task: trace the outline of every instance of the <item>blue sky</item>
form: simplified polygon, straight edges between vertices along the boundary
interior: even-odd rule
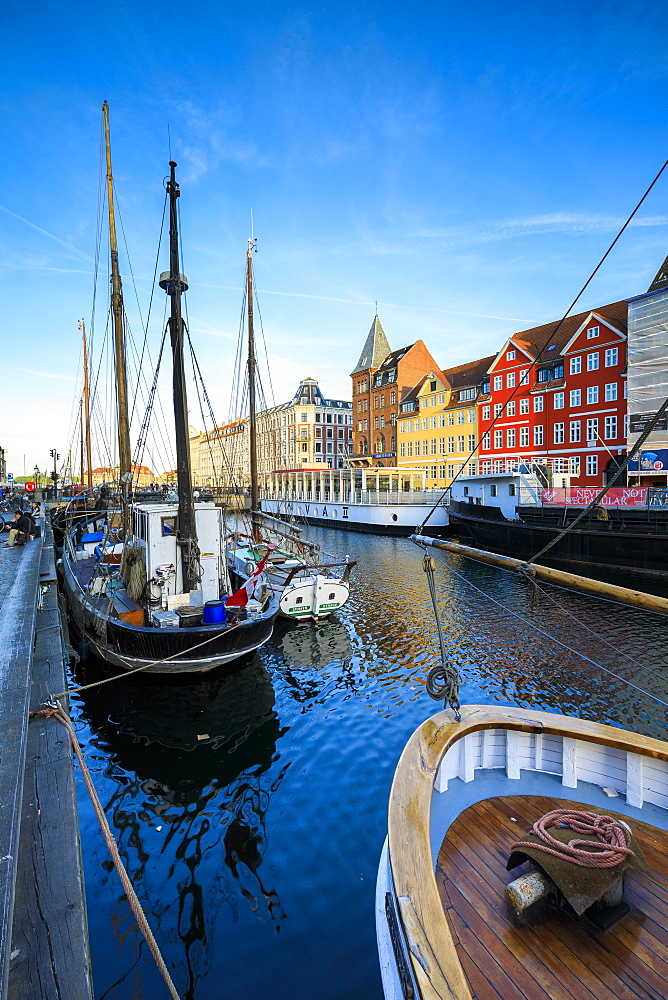
[[[256,275],[276,402],[291,396],[301,377],[316,376],[326,396],[350,396],[350,373],[373,318],[375,303],[393,349],[422,338],[443,367],[494,352],[511,332],[560,317],[665,159],[667,154],[668,6],[654,3],[328,2],[195,2],[175,8],[149,0],[105,4],[6,1],[0,103],[3,154],[0,197],[0,257],[3,293],[0,437],[14,475],[47,464],[51,446],[65,452],[80,381],[78,318],[91,322],[102,100],[110,104],[115,182],[130,260],[122,253],[126,301],[133,336],[142,339],[130,264],[141,311],[147,313],[161,221],[169,133],[182,191],[181,208],[190,328],[218,420],[226,420],[240,311],[245,249],[252,209],[258,243]],[[668,251],[668,170],[582,301],[582,309],[644,291]],[[94,348],[103,346],[107,281],[99,280]],[[160,291],[153,308],[149,342],[157,352],[165,299]],[[190,421],[202,425],[193,399]]]

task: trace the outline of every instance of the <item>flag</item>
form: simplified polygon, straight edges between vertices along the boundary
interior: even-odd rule
[[[258,582],[263,572],[269,553],[269,551],[258,564],[254,572],[237,591],[226,600],[226,607],[243,607],[247,605],[248,601],[253,595]]]

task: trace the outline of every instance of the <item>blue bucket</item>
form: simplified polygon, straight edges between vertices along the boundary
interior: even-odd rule
[[[226,620],[225,603],[222,599],[205,602],[202,620],[202,624],[208,625],[224,623]]]

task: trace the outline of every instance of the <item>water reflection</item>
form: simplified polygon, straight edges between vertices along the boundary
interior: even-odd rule
[[[438,707],[424,692],[425,676],[439,658],[438,637],[422,564],[423,552],[407,540],[336,534],[319,528],[312,536],[326,548],[358,559],[350,600],[336,617],[321,624],[280,622],[271,641],[232,676],[213,674],[196,681],[123,678],[82,694],[75,707],[87,757],[129,869],[182,995],[193,1000],[263,997],[285,1000],[317,993],[320,1000],[382,997],[373,935],[374,875],[386,827],[387,801],[396,762],[410,732]],[[648,695],[668,700],[668,618],[546,587],[533,610],[531,587],[522,579],[436,551],[438,599],[449,655],[463,674],[462,702],[544,708],[665,737],[666,709]],[[96,988],[100,997],[122,969],[137,965],[136,981],[109,990],[109,1000],[133,1000],[162,993],[150,989],[156,972],[134,936],[126,903],[119,904],[116,874],[105,875],[106,854],[83,841],[89,889],[99,906],[100,953],[95,959]],[[116,934],[114,949],[104,952],[110,929]]]
[[[258,918],[274,922],[277,930],[285,916],[277,890],[262,878],[261,867],[267,849],[265,818],[272,796],[281,783],[285,768],[272,780],[267,775],[276,753],[276,742],[284,733],[275,710],[275,696],[270,676],[257,656],[232,675],[210,674],[198,681],[121,676],[110,683],[82,692],[80,714],[90,727],[94,748],[109,758],[103,774],[110,780],[110,794],[104,806],[138,893],[154,917],[153,928],[158,939],[173,940],[176,934],[182,945],[182,957],[171,960],[183,966],[184,997],[194,997],[196,982],[209,971],[214,930],[222,905],[236,921],[242,899]],[[80,671],[79,684],[107,675],[105,666],[93,661]]]

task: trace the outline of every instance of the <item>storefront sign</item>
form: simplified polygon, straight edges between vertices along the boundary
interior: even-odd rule
[[[640,413],[631,414],[629,422],[630,428],[630,434],[643,433],[648,426],[655,415],[656,411],[652,412]],[[664,414],[657,422],[653,430],[668,430],[668,414]]]
[[[594,487],[572,487],[566,488],[542,489],[542,505],[548,505],[578,507],[588,507],[600,492],[600,488]],[[629,508],[646,507],[648,491],[646,487],[622,487],[620,488],[611,488],[599,501],[603,507],[624,507]]]

